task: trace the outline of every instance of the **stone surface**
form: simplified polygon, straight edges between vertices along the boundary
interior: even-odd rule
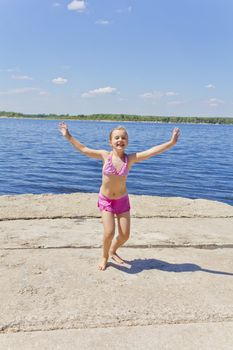
[[[63,350],[99,350],[106,349],[117,350],[121,349],[126,350],[200,350],[232,350],[232,338],[233,322],[218,322],[216,323],[201,323],[154,325],[147,326],[95,328],[87,329],[56,330],[52,331],[25,332],[6,334],[0,335],[0,349],[3,350]]]
[[[131,239],[124,245],[132,247],[170,247],[174,246],[213,247],[233,247],[232,230],[233,232],[233,218],[136,218],[132,218]],[[80,218],[74,219],[63,218],[59,219],[10,220],[4,221],[0,221],[0,247],[5,249],[16,248],[34,248],[77,247],[100,247],[102,244],[102,224],[100,219],[92,218]]]
[[[97,215],[93,215],[94,196],[82,195],[78,197],[80,207],[86,210],[75,217],[75,205],[74,196],[51,196],[1,196],[0,201],[1,214],[0,229],[0,272],[1,280],[0,297],[1,301],[0,318],[0,350],[43,349],[117,349],[199,349],[231,349],[233,341],[233,226],[232,207],[216,202],[180,199],[160,199],[152,197],[150,202],[148,197],[143,208],[137,203],[139,195],[135,200],[131,238],[119,253],[127,260],[123,266],[110,260],[108,268],[103,273],[96,268],[101,254],[102,225]],[[58,215],[62,201],[65,209],[62,215]],[[164,215],[159,215],[158,206]],[[69,204],[72,209],[69,217]]]
[[[220,322],[233,320],[233,262],[231,249],[222,249],[208,250],[202,249],[166,248],[150,249],[122,248],[123,257],[127,258],[127,263],[123,266],[110,261],[109,266],[105,272],[97,271],[97,263],[101,253],[101,249],[64,249],[25,249],[17,251],[17,256],[14,251],[1,251],[1,276],[2,286],[0,292],[0,298],[2,303],[0,327],[1,331],[30,331],[79,328],[129,326],[202,322]]]
[[[36,218],[53,218],[96,217],[100,217],[97,205],[97,194],[90,194],[77,193],[66,195],[67,194],[55,195],[50,194],[36,195],[0,196],[0,220]],[[174,198],[150,196],[142,196],[130,195],[132,207],[132,216],[137,217],[199,217],[233,217],[233,207],[224,203],[200,199],[193,200],[186,198],[174,197]]]

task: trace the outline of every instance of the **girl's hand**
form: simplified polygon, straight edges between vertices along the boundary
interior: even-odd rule
[[[67,124],[65,122],[61,122],[60,124],[59,122],[59,129],[62,134],[62,135],[66,137],[69,133]]]
[[[174,128],[173,131],[171,139],[172,144],[174,144],[174,146],[177,142],[180,135],[180,131],[179,128]]]

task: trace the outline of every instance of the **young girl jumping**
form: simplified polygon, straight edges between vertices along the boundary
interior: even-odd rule
[[[87,156],[93,158],[98,159],[103,161],[102,182],[98,198],[98,207],[102,214],[102,221],[104,229],[103,242],[103,254],[98,266],[101,271],[106,269],[109,256],[118,263],[125,263],[117,253],[118,248],[124,244],[129,239],[130,231],[130,204],[126,186],[127,175],[133,164],[147,159],[153,156],[161,153],[173,147],[176,143],[179,137],[180,132],[178,128],[174,128],[171,138],[168,142],[158,145],[144,151],[126,155],[125,150],[128,145],[128,134],[126,129],[120,126],[115,128],[110,132],[109,139],[109,143],[112,148],[111,152],[104,150],[96,150],[88,147],[81,143],[70,134],[66,123],[63,122],[59,124],[59,128],[62,134],[78,151]],[[118,235],[114,242],[113,239],[115,232],[115,216],[117,217],[118,227]]]

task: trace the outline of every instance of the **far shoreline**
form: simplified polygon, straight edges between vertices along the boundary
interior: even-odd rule
[[[109,114],[75,115],[63,114],[59,115],[53,114],[45,115],[47,114],[38,114],[32,115],[20,113],[10,112],[5,112],[1,111],[0,114],[0,119],[14,119],[45,120],[81,121],[116,122],[122,123],[127,122],[139,122],[161,124],[188,124],[221,125],[233,125],[233,117],[199,117],[165,116],[150,116],[138,115],[116,114]]]
[[[42,118],[32,117],[0,117],[0,119],[10,119],[25,120],[25,119],[29,120],[33,120],[62,121],[69,121],[76,122],[74,121],[81,122],[101,122],[112,123],[116,122],[123,123],[141,123],[162,124],[175,124],[184,125],[188,124],[193,125],[232,125],[233,123],[232,124],[222,123],[223,124],[216,123],[198,122],[200,123],[190,122],[173,122],[175,121],[169,122],[156,121],[144,120],[121,120],[115,119],[117,120],[97,119],[79,119],[69,118],[71,119],[65,118],[46,118],[40,117]]]

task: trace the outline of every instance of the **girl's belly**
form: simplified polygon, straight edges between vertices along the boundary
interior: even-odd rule
[[[113,175],[109,176],[103,176],[103,179],[102,184],[100,189],[100,193],[102,193],[102,194],[110,199],[116,199],[123,196],[123,195],[127,193],[126,182],[126,176],[120,176]]]

